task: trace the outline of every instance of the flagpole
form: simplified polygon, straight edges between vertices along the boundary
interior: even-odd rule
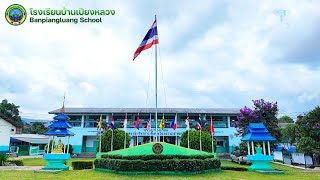
[[[177,132],[175,128],[176,140],[176,145],[178,145]],[[176,114],[175,121],[177,127],[177,112]]]
[[[149,124],[150,122],[149,126],[150,124],[150,129],[149,134],[150,132],[150,141],[148,142],[151,142],[151,138],[152,132],[151,134],[152,130],[152,126],[151,123],[152,125],[151,120],[152,117],[150,112],[150,120]]]
[[[156,127],[156,142],[158,142],[158,131],[157,127],[158,123],[157,112],[158,114],[157,106],[157,102],[158,104],[157,99],[157,44],[155,44],[155,111]],[[155,22],[157,19],[155,14],[155,16]],[[155,36],[154,39],[156,38]]]
[[[188,113],[187,114],[188,128],[188,148],[190,148],[189,134],[190,128],[190,123]]]
[[[201,132],[202,130],[200,128],[200,151],[202,151],[202,147],[201,136]]]
[[[214,145],[213,136],[213,132],[211,132],[212,140],[212,153],[214,153]],[[212,115],[211,117],[211,122],[210,127],[210,131],[212,131],[213,124],[212,119]]]
[[[126,136],[127,122],[127,114],[126,112],[125,119],[124,128],[125,132],[124,143],[124,150],[126,147]]]
[[[113,131],[112,129],[112,134],[111,147],[111,151],[113,151]]]

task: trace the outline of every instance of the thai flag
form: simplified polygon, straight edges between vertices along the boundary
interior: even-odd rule
[[[200,115],[199,114],[199,118],[197,122],[196,127],[197,129],[202,130],[201,121]]]
[[[176,130],[177,125],[176,118],[176,117],[172,120],[171,124],[171,128],[173,128],[173,130]]]
[[[127,129],[127,114],[124,119],[124,121],[123,126],[125,132]]]
[[[109,128],[113,130],[114,130],[115,126],[114,128],[114,116],[112,116],[111,119],[110,123],[109,126],[110,124]]]
[[[159,43],[158,38],[158,34],[156,21],[155,19],[151,27],[145,36],[141,43],[137,49],[134,54],[133,60],[144,50],[151,48],[153,44],[157,44]]]
[[[140,120],[138,115],[135,125],[135,129],[136,127],[139,131],[139,124]]]

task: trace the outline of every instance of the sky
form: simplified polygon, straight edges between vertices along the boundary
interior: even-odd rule
[[[27,19],[22,25],[14,26],[8,24],[5,18],[0,18],[0,99],[5,99],[20,106],[20,116],[27,118],[47,119],[53,117],[47,113],[62,106],[65,93],[65,107],[136,108],[146,108],[155,107],[155,48],[144,51],[132,62],[133,55],[157,15],[159,41],[157,61],[158,83],[158,107],[169,108],[241,108],[245,106],[253,107],[252,99],[261,99],[279,104],[279,116],[288,115],[294,118],[301,113],[309,111],[320,104],[320,13],[319,9],[320,1],[311,0],[257,1],[253,0],[233,1],[212,0],[194,1],[145,0],[135,1],[88,1],[82,0],[74,1],[60,0],[56,1],[42,0],[2,0],[0,11],[4,14],[7,7],[13,3],[22,5],[27,11]],[[60,10],[65,7],[68,9],[115,10],[115,15],[89,16],[91,18],[102,18],[102,23],[63,23],[59,24],[49,23],[30,23],[30,8],[41,10],[47,8]],[[60,16],[65,18],[80,18],[81,16]],[[36,18],[48,17],[53,18],[59,16],[32,16]]]

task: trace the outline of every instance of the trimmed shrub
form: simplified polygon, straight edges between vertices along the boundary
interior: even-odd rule
[[[100,157],[104,158],[117,159],[134,160],[145,160],[143,161],[152,160],[159,160],[176,159],[200,159],[202,160],[210,158],[214,158],[214,156],[213,154],[203,155],[161,155],[163,154],[156,155],[158,154],[150,155],[143,155],[131,156],[113,155],[112,155],[105,154]]]
[[[189,138],[190,148],[193,149],[200,150],[200,131],[198,130],[189,130]],[[201,135],[202,151],[211,152],[212,152],[212,139],[210,133],[209,133],[206,131],[201,131]],[[182,133],[181,138],[180,146],[184,147],[188,147],[188,131],[184,131],[186,132]],[[216,153],[216,141],[214,141],[214,150]]]
[[[94,164],[93,160],[77,160],[79,161],[74,161],[72,162],[72,166],[74,170],[90,169],[93,169],[93,162]]]
[[[173,155],[154,155],[132,156],[108,155],[104,155],[103,159],[96,159],[94,162],[95,168],[99,168],[112,170],[119,171],[138,171],[142,172],[153,171],[166,171],[187,172],[195,172],[220,168],[221,164],[219,159],[212,158],[212,156],[206,155],[191,156]]]
[[[124,149],[124,143],[125,131],[116,129],[114,130],[113,141],[113,150],[117,150]],[[112,130],[109,129],[104,132],[103,133],[101,137],[101,151],[103,152],[107,152],[111,151],[111,141],[110,141],[112,137]],[[129,147],[130,145],[131,138],[127,132],[126,134],[126,147]],[[99,149],[99,144],[96,150],[98,153]]]
[[[241,171],[248,171],[248,168],[242,167],[234,167],[222,166],[221,168],[222,170],[226,170]]]
[[[18,166],[24,166],[23,161],[22,159],[8,159],[7,162],[15,164]]]
[[[0,153],[0,166],[4,166],[8,160],[9,157],[10,156],[4,153]]]

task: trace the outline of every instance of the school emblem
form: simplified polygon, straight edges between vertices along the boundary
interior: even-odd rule
[[[18,4],[12,4],[7,8],[5,13],[5,17],[8,23],[14,26],[17,26],[23,24],[26,19],[27,15],[26,11],[24,7]]]

